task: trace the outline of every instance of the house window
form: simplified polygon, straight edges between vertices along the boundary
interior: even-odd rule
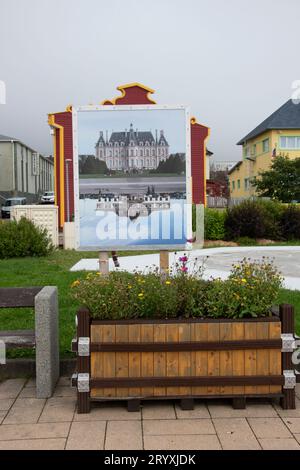
[[[250,147],[248,146],[247,145],[244,149],[244,156],[247,157],[250,155]]]
[[[255,143],[252,147],[252,149],[251,153],[254,157],[256,154],[256,145]]]
[[[238,179],[237,182],[237,188],[240,189],[240,179]]]
[[[245,178],[244,181],[244,188],[245,190],[249,190],[249,178]]]
[[[290,150],[298,149],[296,150],[300,149],[300,137],[298,136],[280,136],[280,148],[283,149],[292,149]]]
[[[263,153],[265,153],[269,151],[269,139],[266,139],[262,141],[262,149]]]
[[[234,192],[235,188],[235,181],[232,181],[232,189]]]

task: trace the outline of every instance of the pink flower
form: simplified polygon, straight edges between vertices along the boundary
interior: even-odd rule
[[[179,261],[184,263],[188,261],[188,260],[187,256],[182,256],[184,257],[180,257],[179,260]]]
[[[183,272],[187,272],[188,270],[189,269],[185,266],[183,266],[179,269]]]

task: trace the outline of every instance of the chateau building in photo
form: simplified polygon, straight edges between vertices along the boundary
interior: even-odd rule
[[[108,138],[108,131],[104,137],[104,131],[100,131],[100,135],[95,147],[96,151],[96,158],[105,162],[108,168],[112,170],[129,170],[156,169],[161,161],[165,161],[169,156],[169,144],[164,135],[164,131],[160,130],[159,136],[155,130],[155,137],[151,131],[140,131],[133,128],[133,123],[128,130],[114,132],[114,130]]]

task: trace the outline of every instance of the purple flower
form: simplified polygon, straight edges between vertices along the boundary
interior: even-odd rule
[[[182,256],[184,257],[180,257],[179,260],[179,261],[184,263],[188,261],[188,260],[187,256]]]

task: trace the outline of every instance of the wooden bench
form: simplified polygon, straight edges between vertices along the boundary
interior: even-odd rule
[[[8,288],[0,288],[0,308],[23,308],[30,307],[35,309],[35,330],[20,330],[0,331],[0,341],[5,342],[5,349],[26,348],[34,348],[36,353],[36,389],[38,398],[46,398],[52,396],[54,388],[59,376],[59,355],[58,332],[58,303],[57,288],[52,286],[44,287]]]

